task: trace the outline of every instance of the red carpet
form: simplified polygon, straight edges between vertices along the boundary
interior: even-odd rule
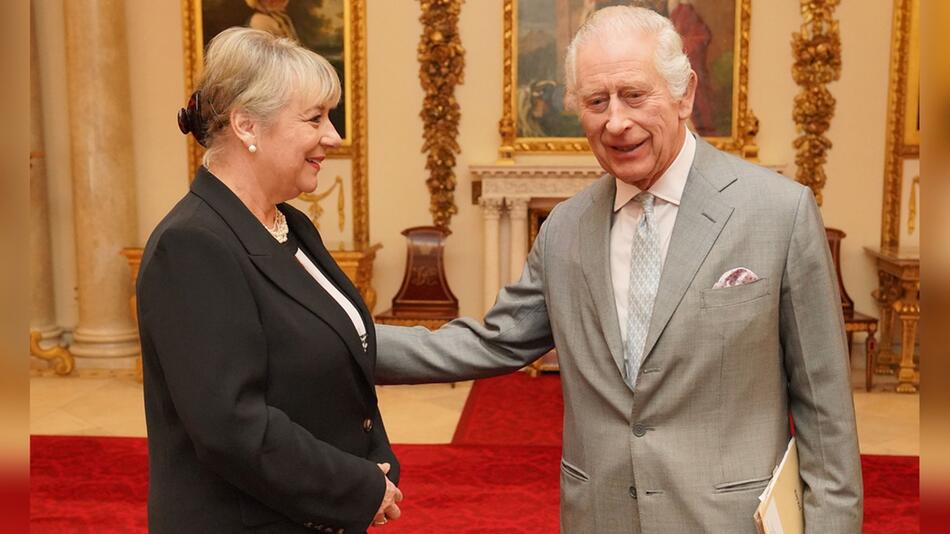
[[[471,390],[453,437],[453,444],[502,445],[543,445],[560,447],[563,424],[563,404],[559,375],[545,374],[533,379],[524,373],[514,373],[509,375],[476,381]]]
[[[559,449],[554,447],[503,447],[452,445],[395,445],[395,450],[404,470],[401,486],[407,498],[404,517],[375,532],[398,533],[445,532],[473,533],[502,532],[520,534],[557,532]],[[31,442],[31,533],[70,533],[146,533],[147,463],[147,444],[144,438],[77,437],[33,436]]]
[[[558,376],[545,376],[534,380],[519,374],[476,382],[471,392],[452,445],[395,445],[403,467],[404,517],[376,533],[494,533],[537,534],[558,532],[558,473],[562,405]],[[116,438],[32,436],[31,440],[31,533],[138,533],[146,531],[147,460],[146,443],[143,438]],[[865,485],[865,533],[918,533],[919,482],[919,458],[912,457],[862,455]]]

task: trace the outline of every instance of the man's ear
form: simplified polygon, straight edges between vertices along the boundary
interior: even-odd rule
[[[260,132],[260,124],[248,113],[242,109],[235,109],[231,111],[229,123],[232,131],[239,140],[246,146],[253,144],[257,144]]]
[[[696,73],[691,69],[689,78],[686,90],[684,94],[678,102],[678,117],[682,120],[689,120],[692,114],[693,107],[698,80]]]

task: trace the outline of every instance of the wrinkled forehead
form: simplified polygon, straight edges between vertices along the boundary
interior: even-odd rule
[[[659,76],[654,59],[655,43],[648,39],[610,38],[587,43],[578,52],[576,68],[578,89],[583,91],[586,86],[602,84],[607,81],[615,82],[623,81],[631,83],[655,81]]]

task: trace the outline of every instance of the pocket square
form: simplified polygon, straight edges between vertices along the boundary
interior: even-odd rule
[[[733,287],[751,283],[759,280],[759,277],[752,271],[744,267],[738,267],[725,272],[721,276],[712,289]]]

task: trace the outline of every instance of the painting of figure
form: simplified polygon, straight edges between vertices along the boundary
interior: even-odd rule
[[[614,5],[636,5],[652,9],[670,18],[683,40],[690,61],[699,78],[691,125],[692,129],[704,137],[731,137],[734,132],[734,93],[737,89],[735,70],[737,0],[517,0],[516,41],[517,58],[516,81],[517,136],[523,138],[572,138],[584,136],[578,118],[564,107],[565,85],[564,58],[567,46],[576,31],[595,10]]]
[[[344,93],[339,106],[330,112],[330,118],[343,139],[347,139],[347,125],[346,93],[349,87],[347,80],[347,67],[345,63],[346,31],[346,0],[200,0],[202,38],[204,47],[216,35],[225,29],[234,26],[245,26],[258,29],[295,40],[326,58],[336,69],[342,83]]]

